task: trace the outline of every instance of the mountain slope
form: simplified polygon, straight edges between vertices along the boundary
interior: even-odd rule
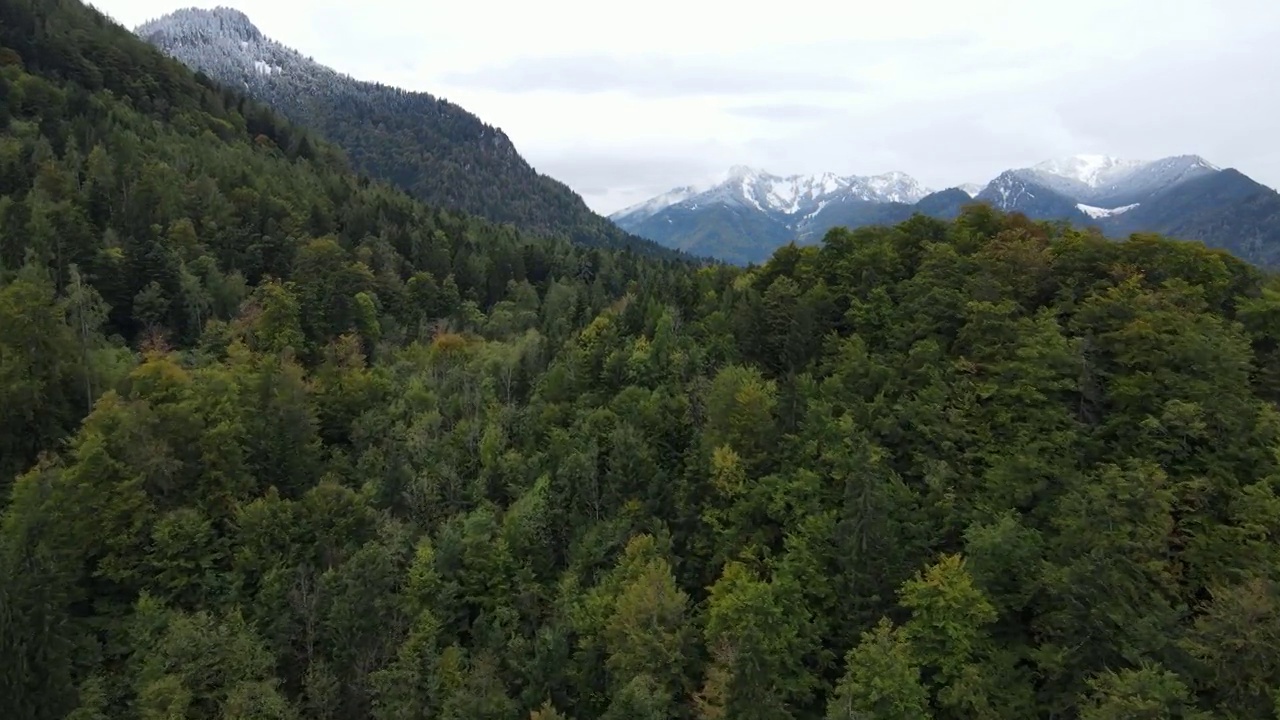
[[[1262,267],[1280,267],[1280,195],[1233,169],[1221,169],[1197,155],[1181,155],[1150,162],[1134,162],[1091,156],[1045,162],[1032,168],[1005,172],[977,197],[1007,211],[1017,211],[1036,219],[1067,220],[1077,224],[1098,226],[1109,237],[1122,238],[1141,231],[1201,242],[1225,250]]]
[[[1064,193],[1064,184],[1046,182],[1045,178],[1033,173],[1015,170],[1005,172],[993,180],[975,199],[987,203],[1000,210],[1007,212],[1020,212],[1030,217],[1062,219],[1083,222],[1088,218],[1078,207],[1079,201]]]
[[[0,397],[0,506],[13,473],[78,422],[88,404],[121,366],[108,363],[142,343],[189,349],[204,340],[224,349],[242,308],[263,301],[260,289],[278,282],[290,286],[299,334],[288,337],[295,357],[314,361],[334,335],[358,333],[370,353],[377,341],[428,337],[433,328],[475,328],[514,291],[534,289],[534,301],[557,280],[572,286],[584,313],[614,300],[631,282],[662,283],[649,274],[668,264],[623,251],[573,246],[563,239],[544,239],[419,203],[401,191],[350,172],[340,152],[304,129],[190,71],[79,3],[3,0],[0,4],[0,207],[0,285],[21,273],[30,280],[29,295],[44,293],[62,303],[37,322],[15,320],[13,303],[0,300],[0,323],[6,333],[51,349],[22,371],[9,367],[11,348],[0,343],[0,378],[29,375],[24,392]],[[60,344],[48,321],[60,313],[80,318],[71,347]]]
[[[576,242],[596,246],[633,246],[649,252],[664,252],[656,245],[628,235],[588,208],[582,198],[560,182],[538,173],[521,157],[507,136],[457,105],[425,93],[407,91],[342,75],[264,36],[243,13],[226,7],[212,10],[183,9],[139,26],[135,32],[143,39],[196,70],[269,105],[293,121],[312,127],[345,150],[357,169],[373,177],[389,181],[427,203],[503,223],[509,222],[529,233],[563,235]]]
[[[1262,267],[1280,268],[1280,194],[1256,182],[1233,168],[1187,181],[1121,215],[1110,218],[1102,223],[1103,230],[1117,236],[1138,232],[1152,232],[1183,239],[1215,239],[1212,244]]]
[[[1216,174],[1221,170],[1195,154],[1166,158],[1145,164],[1118,181],[1098,186],[1089,198],[1092,204],[1112,208],[1142,203],[1163,192],[1189,181]]]
[[[977,202],[968,192],[960,188],[952,188],[927,195],[914,204],[902,202],[884,202],[856,201],[829,205],[805,223],[805,239],[820,238],[833,228],[844,227],[854,228],[875,225],[894,225],[905,221],[917,214],[939,219],[953,219],[960,214],[964,206]]]
[[[796,239],[796,235],[788,225],[775,217],[735,204],[711,203],[704,207],[677,204],[650,216],[641,218],[627,225],[628,230],[641,236],[696,256],[706,256],[733,263],[746,264],[765,260],[773,249]]]

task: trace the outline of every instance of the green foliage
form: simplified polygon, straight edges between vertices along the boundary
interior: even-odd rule
[[[55,449],[57,443],[74,424],[88,399],[84,394],[83,378],[89,371],[87,359],[80,351],[72,324],[76,318],[68,318],[66,303],[58,301],[49,277],[34,267],[28,266],[10,282],[0,288],[0,344],[0,496],[6,496],[11,479],[30,465],[40,450]]]
[[[847,672],[835,689],[826,714],[827,720],[853,720],[866,717],[884,718],[888,720],[927,720],[930,716],[928,710],[928,694],[921,680],[921,672],[908,644],[894,630],[889,620],[882,620],[874,630],[864,633],[858,646],[850,651],[846,659]]]
[[[1154,720],[1193,719],[1208,719],[1212,714],[1195,709],[1188,690],[1176,675],[1157,666],[1144,666],[1117,672],[1104,672],[1090,682],[1091,693],[1081,710],[1081,719],[1090,720],[1150,719]]]
[[[7,485],[0,542],[0,716],[35,720],[151,717],[427,720],[437,718],[847,718],[1270,717],[1280,685],[1280,419],[1274,405],[1272,279],[1216,253],[1149,239],[1120,244],[975,208],[951,224],[917,219],[893,228],[833,231],[820,248],[788,249],[753,271],[682,266],[536,239],[427,209],[331,165],[323,142],[298,159],[244,131],[253,106],[189,78],[80,5],[0,0],[0,40],[26,64],[0,63],[0,75],[22,91],[0,161],[17,163],[1,208],[0,455]],[[60,248],[43,234],[50,197],[88,218],[88,245]]]

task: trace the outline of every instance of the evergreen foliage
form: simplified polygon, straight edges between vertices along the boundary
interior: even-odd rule
[[[185,71],[74,0],[0,0],[0,106],[9,121],[0,148],[0,473],[0,717],[21,720],[147,718],[499,719],[536,718],[1274,718],[1280,696],[1280,385],[1275,372],[1278,281],[1220,251],[1143,235],[1124,243],[975,206],[950,222],[917,217],[896,226],[830,231],[820,247],[784,247],[760,268],[699,267],[537,238],[421,205],[395,190],[350,176],[327,144]]]

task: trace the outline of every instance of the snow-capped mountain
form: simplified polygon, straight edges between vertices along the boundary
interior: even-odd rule
[[[1106,184],[1097,186],[1093,199],[1096,203],[1111,207],[1137,203],[1193,179],[1217,174],[1222,170],[1198,155],[1181,155],[1144,163],[1129,173]]]
[[[1233,240],[1214,236],[1235,223],[1232,217],[1246,200],[1255,207],[1280,206],[1280,196],[1235,171],[1225,171],[1197,155],[1180,155],[1152,161],[1124,159],[1093,153],[1047,160],[1028,167],[1004,171],[984,186],[962,185],[933,194],[906,174],[897,172],[874,176],[804,175],[783,177],[741,166],[733,168],[720,182],[705,190],[684,187],[617,213],[610,218],[626,229],[669,246],[744,263],[766,259],[778,245],[791,241],[816,242],[830,227],[900,222],[917,213],[942,218],[955,216],[966,202],[983,202],[1003,211],[1022,213],[1034,219],[1066,220],[1081,225],[1099,225],[1106,232],[1197,232],[1208,243],[1229,246]],[[1280,243],[1280,227],[1270,231]],[[1252,208],[1244,214],[1259,215]]]
[[[219,7],[212,10],[186,9],[143,24],[134,30],[137,35],[166,53],[212,76],[222,78],[236,77],[243,85],[250,85],[260,76],[267,76],[288,71],[300,71],[308,75],[323,74],[326,69],[295,51],[265,37],[243,12],[227,7]]]
[[[833,173],[782,176],[745,166],[733,166],[721,181],[706,189],[689,186],[678,188],[613,214],[610,218],[616,221],[639,221],[674,206],[682,205],[690,208],[718,203],[749,207],[761,212],[796,218],[810,218],[831,203],[853,201],[882,203],[889,202],[915,203],[931,192],[905,173],[893,172],[872,176],[840,176]]]
[[[1084,154],[1044,161],[1030,168],[1035,172],[1077,182],[1093,188],[1114,183],[1137,170],[1145,164],[1141,161],[1126,160],[1103,155]]]
[[[649,216],[671,206],[685,201],[698,195],[705,191],[695,186],[684,186],[667,192],[645,201],[626,208],[613,214],[610,219],[631,216]]]
[[[1179,183],[1196,177],[1217,172],[1218,168],[1196,155],[1175,156],[1153,161],[1130,160],[1101,155],[1089,154],[1049,160],[1014,172],[1025,179],[1066,196],[1094,206],[1111,208],[1134,203]]]
[[[865,214],[864,206],[912,205],[929,195],[930,191],[904,172],[890,172],[874,176],[840,175],[830,172],[813,175],[777,175],[760,169],[740,165],[732,167],[708,188],[689,186],[677,188],[613,214],[610,219],[630,232],[694,252],[703,245],[718,245],[721,258],[726,254],[723,247],[743,232],[751,234],[763,244],[781,244],[793,237],[809,237],[834,225],[838,221],[828,219]],[[752,259],[749,254],[730,258],[734,260]]]
[[[974,198],[978,201],[985,202],[1000,210],[1008,212],[1017,211],[1033,217],[1063,217],[1074,220],[1081,220],[1085,217],[1076,205],[1087,197],[1088,193],[1069,186],[1064,189],[1064,183],[1070,182],[1084,188],[1084,183],[1061,178],[1062,182],[1054,182],[1056,177],[1026,170],[1008,170],[996,177]]]

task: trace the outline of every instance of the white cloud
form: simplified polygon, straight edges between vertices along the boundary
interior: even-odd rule
[[[778,172],[874,173],[897,168],[935,187],[988,179],[1003,169],[1073,152],[1099,152],[1132,157],[1198,152],[1219,165],[1234,166],[1270,186],[1280,185],[1280,154],[1270,127],[1280,107],[1267,82],[1280,72],[1280,3],[1268,0],[983,0],[817,1],[799,7],[773,3],[765,13],[717,0],[653,0],[628,6],[584,0],[436,4],[399,0],[196,1],[198,5],[230,4],[246,12],[264,33],[350,75],[445,96],[506,131],[531,163],[581,191],[595,208],[606,212],[680,184],[703,181],[733,163],[763,166]],[[191,0],[98,0],[95,4],[130,26],[189,4]]]

